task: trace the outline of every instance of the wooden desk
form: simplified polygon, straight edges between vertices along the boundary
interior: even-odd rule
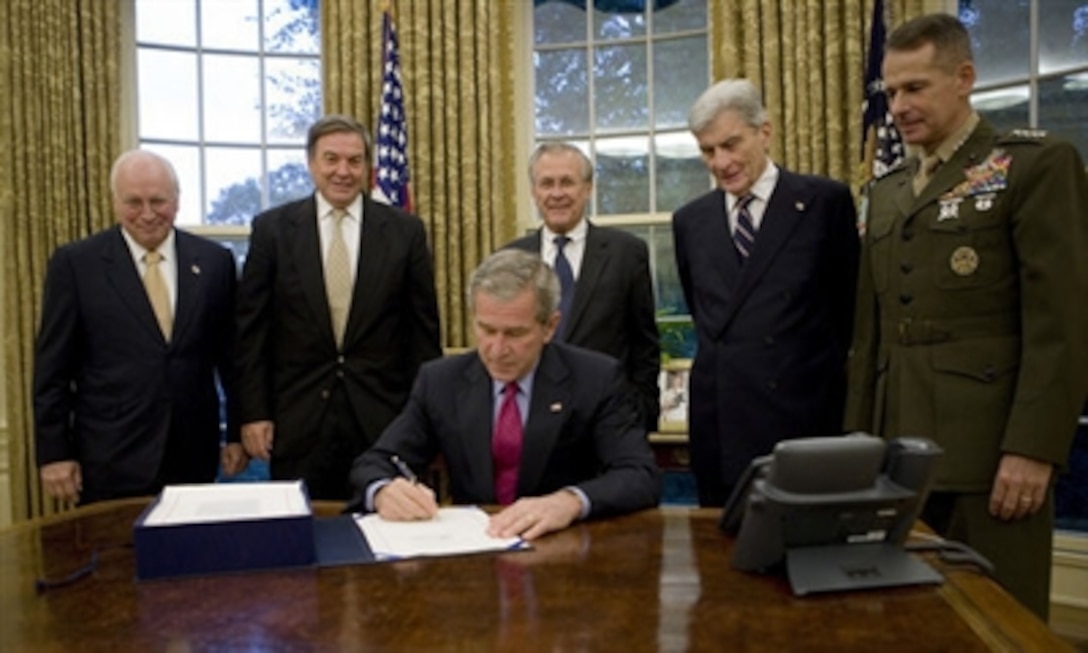
[[[97,505],[0,531],[0,651],[200,651],[204,650],[303,651],[370,650],[393,651],[887,651],[1071,650],[990,581],[970,571],[953,571],[944,586],[794,598],[783,578],[738,573],[729,567],[730,542],[716,530],[718,511],[669,508],[577,526],[539,541],[529,552],[136,583],[132,523],[147,500],[133,500]],[[35,579],[61,577],[85,564],[97,549],[99,562],[93,574],[70,585],[36,594]]]

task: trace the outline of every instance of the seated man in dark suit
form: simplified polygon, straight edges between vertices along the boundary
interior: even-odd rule
[[[428,519],[436,514],[437,502],[431,489],[404,477],[393,458],[398,458],[412,468],[421,469],[441,454],[448,469],[450,495],[455,503],[501,504],[507,506],[492,518],[490,532],[495,536],[531,539],[566,527],[577,519],[629,512],[657,505],[661,492],[660,476],[619,363],[610,357],[551,341],[560,318],[558,309],[558,278],[537,255],[518,250],[504,250],[491,255],[475,270],[467,293],[478,351],[429,362],[421,368],[405,409],[383,433],[377,443],[356,460],[350,477],[361,498],[357,505],[392,520]]]

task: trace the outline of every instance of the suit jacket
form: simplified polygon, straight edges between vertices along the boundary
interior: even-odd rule
[[[364,197],[358,263],[353,297],[341,352],[335,343],[325,286],[315,200],[313,196],[266,211],[253,219],[249,250],[239,289],[237,320],[241,423],[267,419],[276,422],[272,456],[298,460],[309,454],[315,443],[312,434],[337,383],[341,383],[365,443],[373,442],[402,408],[421,362],[440,356],[438,313],[432,264],[421,219]]]
[[[643,430],[628,407],[622,370],[613,358],[555,342],[544,347],[536,372],[525,428],[517,496],[539,496],[573,485],[584,491],[591,504],[590,517],[627,512],[657,505],[660,495],[660,474]],[[361,494],[375,481],[394,477],[398,473],[389,458],[396,454],[412,467],[421,470],[441,453],[448,471],[450,495],[455,503],[496,504],[491,447],[493,424],[493,384],[476,351],[431,362],[422,367],[405,410],[382,435],[378,442],[356,460],[350,478]]]
[[[945,451],[938,465],[935,486],[939,490],[990,492],[1001,454],[1013,453],[1064,465],[1088,388],[1088,318],[1082,304],[1088,288],[1088,189],[1083,162],[1074,147],[1026,129],[999,135],[983,120],[948,162],[941,165],[917,199],[910,184],[918,165],[917,158],[879,180],[872,188],[867,232],[859,282],[856,333],[851,357],[846,426],[888,436],[919,435],[933,438]]]
[[[697,348],[690,378],[691,401],[689,418],[691,461],[702,503],[720,503],[753,458],[769,453],[778,440],[840,433],[845,379],[845,355],[849,346],[859,245],[853,199],[846,185],[820,177],[799,175],[783,169],[769,201],[749,259],[743,263],[732,242],[727,219],[724,190],[714,190],[676,211],[673,226],[679,275],[696,330]]]
[[[660,347],[647,246],[641,239],[621,230],[596,226],[589,223],[585,248],[563,341],[613,356],[623,364],[627,381],[635,391],[645,428],[649,431],[657,430],[660,403],[658,381],[660,366]],[[541,250],[541,231],[513,241],[508,246],[539,254]]]
[[[156,492],[163,482],[211,482],[217,474],[221,433],[216,374],[221,375],[228,398],[234,393],[231,350],[236,267],[231,253],[217,244],[176,229],[177,293],[173,334],[169,344],[163,337],[120,226],[58,248],[48,264],[34,365],[34,406],[38,465],[70,459],[80,461],[83,478],[82,503]],[[237,422],[230,410],[228,436],[237,441]],[[163,466],[172,470],[168,476],[159,476]]]

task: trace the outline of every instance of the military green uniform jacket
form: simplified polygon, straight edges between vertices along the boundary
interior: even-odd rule
[[[1081,158],[1070,144],[1050,139],[1041,132],[1021,129],[999,136],[984,120],[950,159],[940,167],[917,198],[910,183],[919,163],[914,158],[873,185],[861,264],[845,421],[848,429],[869,431],[886,437],[921,436],[933,438],[945,451],[937,471],[936,490],[989,492],[1002,453],[1014,453],[1064,465],[1088,388],[1088,324],[1084,307],[1088,299],[1088,183]]]

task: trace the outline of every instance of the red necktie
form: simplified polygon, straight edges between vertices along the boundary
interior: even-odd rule
[[[495,425],[492,443],[492,451],[494,462],[495,495],[499,504],[508,505],[516,499],[517,484],[523,437],[523,427],[517,401],[518,386],[516,382],[508,382],[504,389],[504,396]]]

